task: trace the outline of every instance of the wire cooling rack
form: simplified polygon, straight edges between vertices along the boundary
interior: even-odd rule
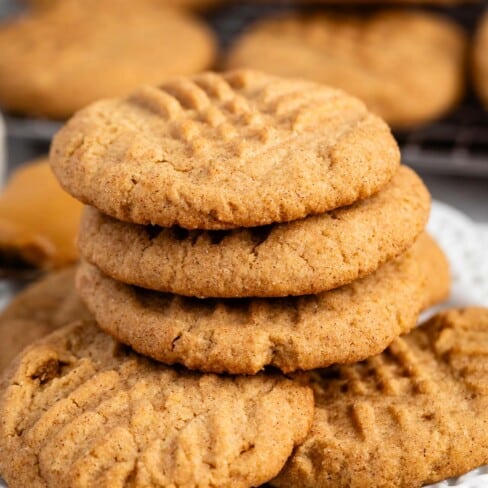
[[[473,94],[469,93],[453,112],[443,119],[414,130],[395,134],[402,149],[403,162],[425,173],[452,174],[488,177],[488,114]],[[303,10],[314,11],[325,8],[311,5],[297,7],[299,3],[287,0],[278,5],[264,2],[236,2],[213,11],[206,15],[206,19],[218,35],[220,45],[224,53],[238,35],[255,21],[265,16],[291,10]],[[48,143],[60,126],[58,122],[6,116],[7,132],[11,137],[28,141]],[[474,4],[446,7],[429,7],[428,10],[437,11],[447,15],[466,28],[467,32],[473,33],[484,9],[488,7],[487,1]],[[361,11],[368,11],[379,7],[361,5]],[[343,4],[341,10],[352,8]]]

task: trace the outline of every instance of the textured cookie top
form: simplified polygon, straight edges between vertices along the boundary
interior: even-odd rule
[[[53,3],[52,8],[30,11],[15,19],[5,22],[0,29],[0,103],[6,110],[26,114],[56,118],[67,118],[77,110],[102,97],[125,95],[142,83],[159,83],[169,77],[194,73],[210,67],[215,56],[215,42],[209,29],[200,21],[181,11],[164,8],[164,3],[153,0],[121,1],[117,0],[89,1],[63,1]]]
[[[277,75],[290,77],[299,76],[340,88],[362,99],[370,109],[381,116],[390,124],[397,127],[414,125],[436,117],[451,107],[462,92],[464,81],[465,38],[458,26],[445,18],[424,12],[387,10],[370,15],[353,16],[327,15],[300,16],[292,14],[264,20],[255,25],[238,40],[229,53],[227,64],[229,68],[245,68],[262,69]]]
[[[447,311],[433,318],[429,323],[398,339],[382,354],[355,365],[334,367],[306,375],[303,379],[314,387],[316,410],[313,427],[306,441],[297,449],[280,476],[272,484],[277,487],[330,488],[394,487],[403,488],[420,486],[458,475],[488,462],[488,309],[472,309]]]
[[[260,485],[278,473],[294,448],[307,434],[313,415],[313,396],[311,390],[277,375],[234,378],[195,374],[168,368],[130,352],[87,321],[65,327],[24,351],[14,363],[3,380],[4,391],[0,403],[0,446],[1,450],[0,469],[9,486],[36,487],[176,487],[248,487]]]
[[[174,80],[157,87],[142,87],[127,98],[99,101],[76,114],[56,136],[51,149],[51,161],[54,171],[65,188],[77,198],[120,220],[143,224],[156,224],[167,227],[218,229],[255,226],[297,219],[348,204],[369,196],[384,186],[398,169],[399,161],[398,147],[385,123],[367,111],[362,103],[340,91],[306,81],[280,79],[251,71],[239,71],[223,74],[208,73]]]
[[[473,76],[478,94],[486,107],[488,107],[488,14],[485,14],[482,19],[478,28],[473,49]]]
[[[150,289],[190,296],[208,297],[271,296],[301,295],[321,292],[346,284],[375,270],[381,263],[404,252],[424,229],[430,209],[430,195],[416,173],[402,166],[388,186],[373,196],[348,207],[289,223],[255,228],[224,231],[187,231],[180,228],[169,229],[125,223],[104,215],[93,208],[86,208],[79,235],[79,247],[83,257],[116,280]]]
[[[89,318],[90,314],[78,297],[74,285],[74,268],[69,268],[53,273],[33,284],[18,294],[0,316],[0,373],[15,356],[25,347],[31,343],[58,328],[77,320]]]
[[[420,240],[405,256],[385,264],[374,273],[349,285],[319,295],[268,299],[210,299],[202,300],[163,294],[125,285],[104,275],[95,267],[86,263],[82,264],[77,275],[77,284],[80,294],[102,329],[141,353],[169,364],[180,363],[190,368],[202,371],[253,374],[270,364],[286,372],[360,360],[382,351],[398,335],[409,330],[415,325],[421,308],[446,295],[449,287],[447,265],[441,252],[427,236],[422,236]],[[445,278],[431,286],[427,276],[434,273]]]

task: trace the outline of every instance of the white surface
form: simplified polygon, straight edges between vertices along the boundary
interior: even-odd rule
[[[428,229],[440,244],[449,259],[453,281],[452,295],[449,301],[441,307],[476,305],[483,305],[488,307],[488,258],[485,257],[488,249],[488,227],[476,224],[460,212],[442,203],[434,202]],[[448,480],[429,486],[429,488],[442,488],[454,486],[460,488],[488,488],[488,465],[457,478]],[[7,288],[0,284],[0,307],[2,308],[10,296]],[[0,487],[6,486],[0,480]]]

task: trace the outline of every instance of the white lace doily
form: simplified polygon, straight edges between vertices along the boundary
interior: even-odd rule
[[[437,240],[449,259],[453,281],[452,293],[449,301],[439,308],[445,308],[453,306],[483,305],[488,307],[488,260],[486,256],[488,252],[488,226],[483,226],[475,223],[462,213],[440,202],[434,202],[428,230]],[[444,488],[454,486],[458,488],[488,488],[488,465],[473,471],[458,478],[447,480],[430,486],[427,488]],[[10,297],[8,286],[0,283],[0,310]],[[0,479],[0,488],[5,488]]]

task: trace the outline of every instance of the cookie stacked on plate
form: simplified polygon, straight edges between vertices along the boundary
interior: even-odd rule
[[[209,73],[178,79],[158,87],[143,87],[125,99],[101,101],[78,113],[57,135],[51,151],[52,167],[65,189],[91,207],[85,211],[78,241],[83,259],[78,275],[78,290],[102,329],[141,353],[168,364],[180,364],[204,372],[254,374],[271,364],[286,372],[361,360],[382,351],[394,338],[414,327],[421,309],[446,294],[448,280],[444,257],[427,236],[421,236],[429,213],[430,196],[414,171],[400,165],[399,150],[386,124],[355,99],[342,92],[310,82],[280,79],[249,70],[221,74]],[[426,275],[443,276],[435,285]]]
[[[64,486],[251,487],[270,481],[275,486],[412,486],[471,468],[488,458],[482,449],[470,461],[461,455],[469,440],[482,447],[485,439],[472,411],[485,420],[486,394],[476,368],[468,370],[463,358],[470,348],[487,357],[481,341],[488,329],[477,326],[478,311],[465,323],[457,316],[398,339],[416,325],[420,310],[446,297],[449,287],[448,267],[440,249],[424,232],[430,197],[417,175],[400,164],[399,151],[387,126],[355,99],[340,91],[304,81],[286,80],[250,71],[207,73],[141,89],[128,98],[100,101],[76,114],[57,135],[50,154],[53,168],[64,188],[87,205],[78,240],[83,260],[77,272],[77,289],[94,319],[82,317],[22,352],[5,373],[0,400],[0,471],[12,486]],[[408,448],[386,460],[382,447],[385,442]],[[444,461],[429,450],[434,440],[442,441]],[[462,329],[469,329],[460,351],[455,348]],[[366,362],[317,370],[336,363],[362,361]],[[286,379],[281,372],[311,370]]]

